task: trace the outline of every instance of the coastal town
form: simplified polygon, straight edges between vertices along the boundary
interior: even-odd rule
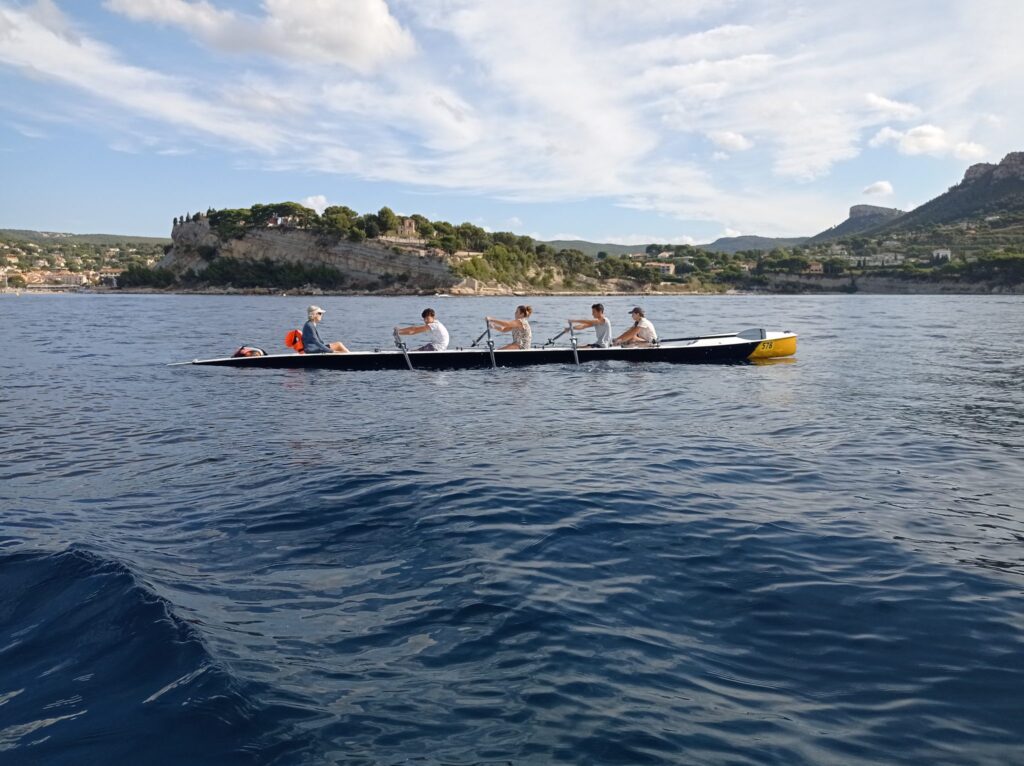
[[[121,241],[90,243],[72,235],[30,232],[41,241],[27,241],[25,232],[18,235],[0,233],[0,288],[8,290],[79,290],[99,287],[118,288],[118,277],[131,265],[154,266],[165,253],[158,240],[133,241],[126,237]],[[107,238],[100,236],[94,239],[102,240]]]
[[[587,255],[597,264],[607,260],[627,262],[650,273],[647,289],[707,291],[717,292],[738,287],[755,288],[773,275],[799,277],[806,286],[813,286],[816,278],[867,275],[920,274],[977,262],[980,253],[967,247],[931,247],[912,238],[893,237],[875,240],[857,239],[848,242],[720,253],[691,245],[653,245],[616,255],[600,249]],[[171,247],[157,242],[122,241],[105,244],[83,243],[71,235],[50,234],[40,243],[8,237],[0,238],[0,290],[71,291],[123,288],[120,278],[126,270],[154,270]],[[473,280],[479,265],[487,262],[487,250],[462,249],[460,242],[446,251],[440,242],[419,235],[414,219],[399,217],[397,230],[380,234],[375,241],[398,252],[445,259],[459,273]],[[300,222],[291,217],[276,217],[264,226],[282,233],[301,229]],[[593,288],[584,275],[577,287]],[[976,227],[962,227],[965,235],[975,234]],[[184,224],[184,218],[175,220],[175,230]],[[310,291],[319,292],[318,285],[309,284]],[[991,225],[996,221],[986,219],[982,224]]]

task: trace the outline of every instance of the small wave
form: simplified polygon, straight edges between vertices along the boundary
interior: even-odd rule
[[[174,614],[169,604],[142,585],[125,565],[76,548],[54,553],[16,553],[0,556],[0,758],[4,764],[140,763],[153,764],[271,762],[290,746],[281,740],[282,728],[207,651],[197,631]]]

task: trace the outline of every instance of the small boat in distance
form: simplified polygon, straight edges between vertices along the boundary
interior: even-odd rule
[[[516,367],[550,364],[581,364],[599,361],[655,362],[681,364],[735,364],[794,355],[796,351],[797,335],[789,331],[781,332],[752,329],[737,333],[666,340],[655,345],[600,348],[579,347],[575,345],[537,348],[525,350],[496,350],[492,348],[460,348],[438,351],[376,350],[329,354],[290,354],[219,358],[180,363],[184,364],[254,368],[323,369],[349,371],[418,369],[429,370]]]

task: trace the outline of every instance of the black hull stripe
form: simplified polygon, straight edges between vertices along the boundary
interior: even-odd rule
[[[700,347],[678,347],[578,349],[580,364],[604,360],[684,364],[733,364],[743,362],[755,351],[761,341],[752,341]],[[378,370],[407,370],[406,360],[401,352],[382,352],[366,354],[344,354],[274,355],[262,357],[231,358],[193,361],[197,365],[228,366],[252,368],[299,369],[326,369],[355,371]],[[488,368],[492,367],[490,353],[486,349],[479,351],[410,352],[409,357],[414,369],[435,370]],[[575,364],[571,348],[521,351],[494,351],[497,367],[518,367],[548,364]]]

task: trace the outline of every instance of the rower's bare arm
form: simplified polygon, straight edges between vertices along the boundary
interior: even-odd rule
[[[569,322],[573,325],[573,329],[577,330],[581,330],[593,327],[599,323],[598,320],[588,319],[570,319]]]
[[[639,327],[632,327],[616,338],[613,342],[616,344],[622,344],[634,340],[639,331]]]
[[[397,331],[399,335],[411,335],[426,332],[430,329],[425,325],[418,325],[404,328],[398,328]]]
[[[515,320],[511,322],[489,317],[488,320],[492,328],[500,332],[508,332],[521,326],[520,320]]]

